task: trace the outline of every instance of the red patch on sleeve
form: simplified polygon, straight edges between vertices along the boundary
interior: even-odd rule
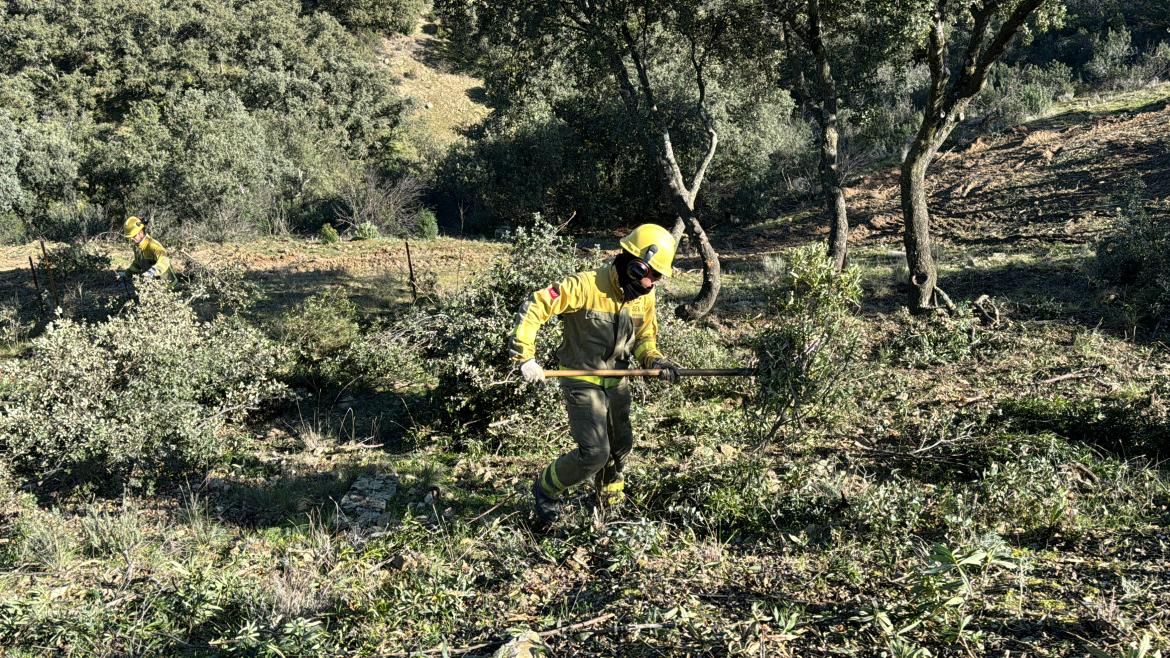
[[[560,295],[559,291],[553,286],[550,286],[547,290],[548,293],[553,300],[557,299]]]

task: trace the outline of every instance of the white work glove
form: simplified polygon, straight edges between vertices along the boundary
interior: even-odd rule
[[[525,382],[534,384],[545,381],[545,375],[544,370],[535,359],[529,359],[521,364],[520,369],[521,374]]]
[[[157,278],[159,276],[159,272],[157,266],[153,266],[147,270],[144,274],[145,277],[151,279]]]

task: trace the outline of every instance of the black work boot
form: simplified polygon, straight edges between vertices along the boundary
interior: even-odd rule
[[[535,525],[541,529],[547,528],[554,523],[560,518],[560,500],[552,497],[545,493],[541,485],[538,477],[533,486],[533,493],[535,501],[534,510]]]

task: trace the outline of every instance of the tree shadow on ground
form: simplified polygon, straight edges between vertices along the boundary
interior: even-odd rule
[[[301,270],[282,268],[249,271],[244,279],[257,286],[261,294],[261,300],[249,313],[257,320],[273,319],[305,302],[308,298],[331,289],[343,288],[351,301],[355,303],[363,316],[376,318],[392,315],[410,305],[411,293],[409,282],[395,271],[383,271],[366,274],[352,274],[340,266],[325,269]]]
[[[421,27],[421,32],[429,37],[417,40],[414,55],[417,60],[431,68],[444,73],[468,73],[458,65],[457,58],[453,54],[448,39],[438,38],[439,28],[436,22],[425,22]]]
[[[1074,110],[1062,113],[1048,118],[1035,120],[1027,124],[1030,128],[1038,130],[1055,130],[1085,123],[1091,121],[1111,117],[1132,116],[1149,112],[1159,111],[1170,105],[1170,101],[1165,98],[1156,98],[1137,106],[1120,108],[1102,111],[1082,110]]]
[[[0,271],[0,303],[14,311],[17,321],[30,325],[31,335],[39,334],[47,323],[58,317],[54,307],[61,307],[61,317],[92,322],[99,322],[108,318],[133,298],[133,291],[129,284],[117,281],[113,270],[87,270],[59,280],[54,278],[50,284],[39,269],[36,282],[28,268]]]
[[[1056,322],[1079,325],[1084,327],[1134,339],[1134,326],[1127,320],[1121,304],[1108,301],[1110,291],[1102,287],[1092,274],[1095,264],[1092,256],[1062,256],[1050,258],[1038,254],[1027,262],[1014,261],[973,266],[940,274],[939,283],[955,303],[971,302],[983,295],[989,295],[1003,313],[1003,319],[1026,322]],[[863,315],[877,317],[894,313],[907,303],[906,288],[900,279],[905,273],[903,261],[891,261],[891,272],[868,277],[864,283]],[[1151,332],[1138,330],[1136,338],[1139,342],[1155,341],[1160,337]]]

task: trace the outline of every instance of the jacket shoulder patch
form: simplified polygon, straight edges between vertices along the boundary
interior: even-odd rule
[[[550,286],[546,289],[551,299],[555,300],[560,297],[560,293],[555,286]]]

